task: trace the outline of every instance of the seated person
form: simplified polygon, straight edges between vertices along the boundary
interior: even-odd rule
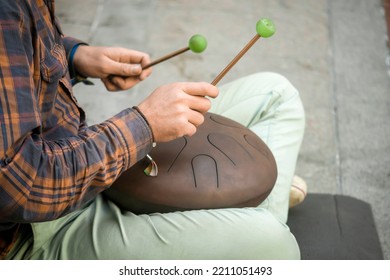
[[[37,0],[33,1],[0,1],[0,212],[0,258],[9,259],[300,259],[300,252],[296,241],[286,225],[290,188],[304,129],[304,112],[298,92],[284,77],[274,73],[259,73],[244,77],[218,88],[206,82],[186,82],[163,85],[150,94],[135,109],[131,106],[100,124],[88,126],[85,121],[85,115],[73,95],[71,80],[81,76],[100,78],[109,91],[129,89],[149,76],[153,70],[141,68],[150,62],[148,54],[128,49],[89,46],[78,40],[63,35],[54,15],[54,1]],[[123,211],[101,194],[124,172],[149,153],[153,143],[165,142],[187,135],[193,135],[204,120],[204,114],[207,110],[235,120],[251,129],[269,146],[276,160],[278,175],[275,187],[266,200],[257,207],[200,210],[136,215],[128,211]]]

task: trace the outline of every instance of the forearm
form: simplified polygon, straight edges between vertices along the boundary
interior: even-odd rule
[[[0,221],[5,222],[28,222],[52,220],[68,213],[78,208],[83,204],[93,198],[99,193],[109,187],[120,174],[146,155],[151,148],[152,142],[152,136],[149,128],[142,117],[132,109],[128,109],[101,124],[84,129],[76,136],[56,141],[45,141],[38,135],[30,134],[26,136],[15,154],[2,160],[0,179]]]

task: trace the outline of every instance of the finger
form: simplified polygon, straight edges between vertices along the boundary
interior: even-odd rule
[[[139,64],[143,67],[150,63],[150,59],[149,55],[143,52],[128,49],[124,48],[120,48],[120,55],[119,59],[113,59],[120,62],[132,64]],[[110,57],[114,57],[115,55],[113,54],[108,56]],[[112,49],[115,50],[117,49]]]
[[[106,67],[108,76],[109,75],[116,75],[125,77],[132,76],[139,76],[142,72],[142,68],[140,64],[131,64],[119,62],[114,61],[110,59],[107,59],[107,65]]]
[[[140,58],[141,58],[139,62],[142,67],[144,67],[151,63],[151,61],[149,55],[148,55],[144,53],[140,53]]]
[[[184,131],[183,132],[183,136],[191,136],[195,134],[197,130],[197,127],[193,124],[189,122],[188,123],[186,126]]]
[[[103,78],[101,79],[105,86],[108,91],[116,91],[120,90],[117,85],[112,82],[112,77],[110,76],[106,78]]]
[[[211,107],[211,102],[208,98],[201,96],[190,96],[190,98],[188,100],[188,106],[193,110],[203,113],[207,112]]]
[[[195,126],[196,127],[200,126],[204,121],[204,115],[196,111],[191,110],[188,114],[188,122]]]
[[[205,82],[199,82],[195,83],[183,83],[183,91],[190,95],[199,96],[207,96],[213,98],[217,97],[219,92],[218,88],[215,86]]]
[[[141,81],[137,78],[139,77],[126,77],[128,78],[117,76],[110,76],[109,81],[110,79],[111,84],[115,85],[116,88],[122,90],[128,89],[130,88],[139,82]]]
[[[152,71],[152,68],[148,68],[148,69],[141,71],[143,72],[139,75],[138,79],[142,81],[144,80],[151,75]]]

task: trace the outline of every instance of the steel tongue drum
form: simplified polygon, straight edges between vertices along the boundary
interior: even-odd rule
[[[266,144],[254,133],[244,126],[232,120],[213,113],[206,113],[204,122],[193,136],[180,138],[166,143],[159,143],[148,156],[123,173],[103,194],[121,208],[138,214],[158,212],[162,213],[176,211],[238,207],[250,207],[259,205],[269,194],[272,190],[277,178],[277,169],[275,160],[272,153]],[[275,27],[270,19],[262,19],[257,22],[256,28],[257,34],[241,51],[214,80],[212,84],[216,85],[222,78],[260,37],[269,38],[275,31]],[[153,168],[153,163],[159,169],[155,171],[155,176],[148,176],[146,170]]]

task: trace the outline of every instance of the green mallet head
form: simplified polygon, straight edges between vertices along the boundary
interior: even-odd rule
[[[256,25],[256,30],[258,34],[259,35],[264,38],[267,38],[272,36],[275,32],[275,26],[271,19],[263,18],[259,20]]]
[[[191,37],[188,44],[189,44],[188,46],[192,52],[196,53],[200,53],[204,51],[206,49],[207,45],[207,41],[205,37],[199,34],[196,34]]]

